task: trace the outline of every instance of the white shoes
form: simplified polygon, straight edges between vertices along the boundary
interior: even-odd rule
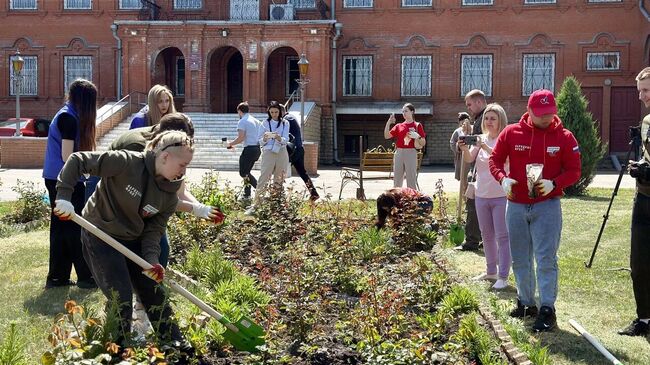
[[[509,286],[507,279],[505,279],[499,278],[492,287],[494,289],[499,290],[504,289]]]
[[[491,274],[483,273],[473,278],[473,280],[479,281],[482,280],[497,280],[498,278],[496,274]]]

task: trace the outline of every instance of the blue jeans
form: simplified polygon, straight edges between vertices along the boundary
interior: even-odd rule
[[[558,264],[557,253],[560,241],[562,225],[562,212],[559,198],[554,198],[533,204],[524,204],[508,201],[506,209],[506,219],[509,235],[511,252],[513,263],[512,267],[516,281],[519,301],[524,305],[529,306],[536,305],[535,299],[536,283],[539,287],[540,305],[554,308],[558,290]],[[533,261],[534,256],[536,264],[536,269],[534,272]]]

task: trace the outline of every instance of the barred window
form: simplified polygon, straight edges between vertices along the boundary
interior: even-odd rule
[[[141,9],[142,7],[142,2],[139,0],[119,0],[119,9]]]
[[[38,81],[37,56],[22,56],[24,63],[21,73],[22,78],[20,80],[20,94],[23,95],[36,96],[38,91]],[[14,71],[12,65],[12,61],[18,56],[11,56],[9,60],[10,78],[10,95],[16,95],[16,84]]]
[[[70,84],[75,80],[81,78],[92,81],[92,56],[64,56],[64,94],[68,89]]]
[[[316,0],[291,0],[291,2],[294,6],[294,8],[299,9],[314,9],[316,6]]]
[[[174,9],[201,9],[203,5],[202,4],[202,0],[174,0]]]
[[[522,96],[528,96],[537,89],[547,89],[554,92],[554,80],[555,58],[555,54],[527,54],[523,56],[523,77]]]
[[[620,70],[620,52],[597,52],[591,53],[590,51],[587,55],[587,70],[593,71]]]
[[[64,9],[92,9],[92,0],[65,0],[64,3]]]
[[[432,60],[431,56],[402,56],[401,81],[401,96],[431,96],[431,68]]]
[[[556,3],[556,0],[524,0],[524,4],[551,4]]]
[[[462,0],[462,5],[467,6],[478,6],[489,5],[493,5],[493,0]]]
[[[26,9],[29,10],[33,10],[37,9],[37,0],[10,0],[10,9],[15,10],[22,10]]]
[[[461,62],[461,89],[460,95],[465,96],[470,91],[474,89],[482,90],[486,96],[492,96],[492,60],[493,56],[491,54],[483,55],[462,55]]]
[[[343,58],[343,95],[348,96],[370,96],[372,93],[372,56],[347,56]]]
[[[343,6],[346,8],[369,8],[373,7],[373,0],[344,0]]]
[[[402,6],[405,7],[416,7],[431,6],[432,4],[432,0],[402,0]]]

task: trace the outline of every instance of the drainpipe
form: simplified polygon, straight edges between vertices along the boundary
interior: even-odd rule
[[[335,164],[340,164],[341,162],[338,157],[338,141],[336,101],[337,99],[337,42],[341,35],[341,31],[344,24],[336,22],[335,25],[335,35],[332,41],[332,105],[333,137],[333,156]],[[332,0],[332,17],[334,17],[335,0]]]
[[[650,20],[650,15],[647,9],[645,9],[644,4],[644,0],[639,0],[639,6],[640,10],[644,16],[649,22]]]
[[[111,28],[113,37],[117,40],[117,48],[118,52],[117,57],[116,71],[117,87],[117,100],[120,100],[122,97],[122,43],[121,39],[117,36],[118,24],[111,24]]]

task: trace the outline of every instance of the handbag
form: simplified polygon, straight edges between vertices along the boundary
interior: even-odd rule
[[[476,166],[475,166],[471,173],[471,178],[468,179],[468,182],[466,190],[464,194],[465,197],[469,199],[475,199],[475,193],[476,185],[475,187],[476,181]]]

